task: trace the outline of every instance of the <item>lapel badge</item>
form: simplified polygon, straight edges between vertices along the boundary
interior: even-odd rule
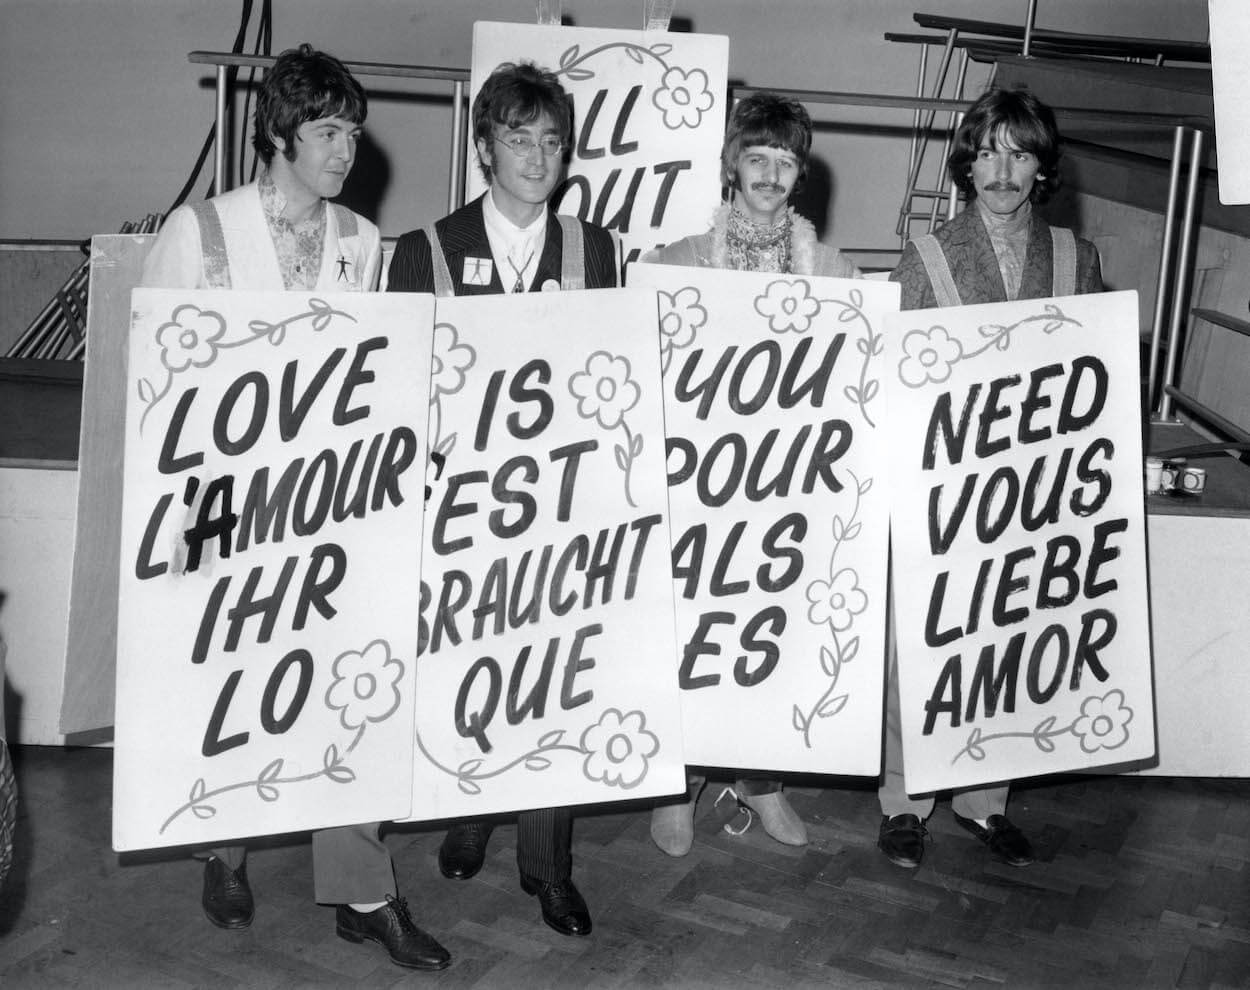
[[[462,284],[488,287],[491,283],[493,272],[493,259],[486,258],[466,257],[464,261],[464,266],[462,276]]]
[[[560,291],[560,285],[559,281],[553,278],[548,278],[541,284],[541,291],[546,292]]]

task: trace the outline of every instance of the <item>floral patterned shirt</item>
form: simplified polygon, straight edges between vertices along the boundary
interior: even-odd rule
[[[320,201],[313,215],[299,222],[292,222],[285,217],[286,199],[273,181],[269,171],[264,171],[258,183],[261,203],[275,250],[285,290],[314,288],[318,282],[326,230],[327,212],[324,200]]]

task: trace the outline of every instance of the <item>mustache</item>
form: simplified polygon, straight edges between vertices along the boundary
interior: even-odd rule
[[[1005,180],[1003,181],[996,181],[988,184],[983,187],[985,191],[994,192],[1021,192],[1021,187],[1017,184]]]
[[[769,192],[782,193],[785,191],[782,185],[775,183],[761,181],[752,183],[749,188],[753,191],[762,192]]]

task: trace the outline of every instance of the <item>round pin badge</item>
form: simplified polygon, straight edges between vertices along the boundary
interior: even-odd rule
[[[556,279],[552,278],[547,278],[542,284],[541,291],[548,292],[559,291],[560,285]]]

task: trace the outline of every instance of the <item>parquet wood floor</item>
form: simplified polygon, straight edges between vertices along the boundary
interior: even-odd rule
[[[391,831],[388,841],[415,918],[453,951],[453,967],[438,974],[411,973],[392,966],[379,946],[350,944],[334,936],[332,909],[313,904],[309,846],[303,834],[267,839],[253,853],[248,869],[259,905],[255,925],[241,934],[217,931],[203,919],[198,903],[201,866],[175,851],[118,858],[109,848],[111,751],[25,747],[14,753],[21,793],[17,864],[0,898],[0,986],[7,988],[250,988],[426,986],[436,988],[795,988],[1248,987],[1250,979],[1250,781],[1068,776],[1019,786],[1012,797],[1011,816],[1032,836],[1040,862],[1023,870],[994,864],[939,802],[923,867],[913,872],[894,867],[874,849],[879,815],[874,791],[861,781],[805,779],[789,793],[810,828],[812,843],[804,849],[783,848],[754,827],[737,837],[724,833],[727,803],[715,808],[711,784],[699,806],[696,847],[685,859],[669,859],[651,845],[645,806],[621,806],[580,816],[575,831],[575,876],[592,909],[596,931],[587,939],[562,938],[540,923],[536,903],[517,888],[513,827],[497,829],[483,873],[465,884],[441,879],[435,860],[441,832],[424,828]]]

